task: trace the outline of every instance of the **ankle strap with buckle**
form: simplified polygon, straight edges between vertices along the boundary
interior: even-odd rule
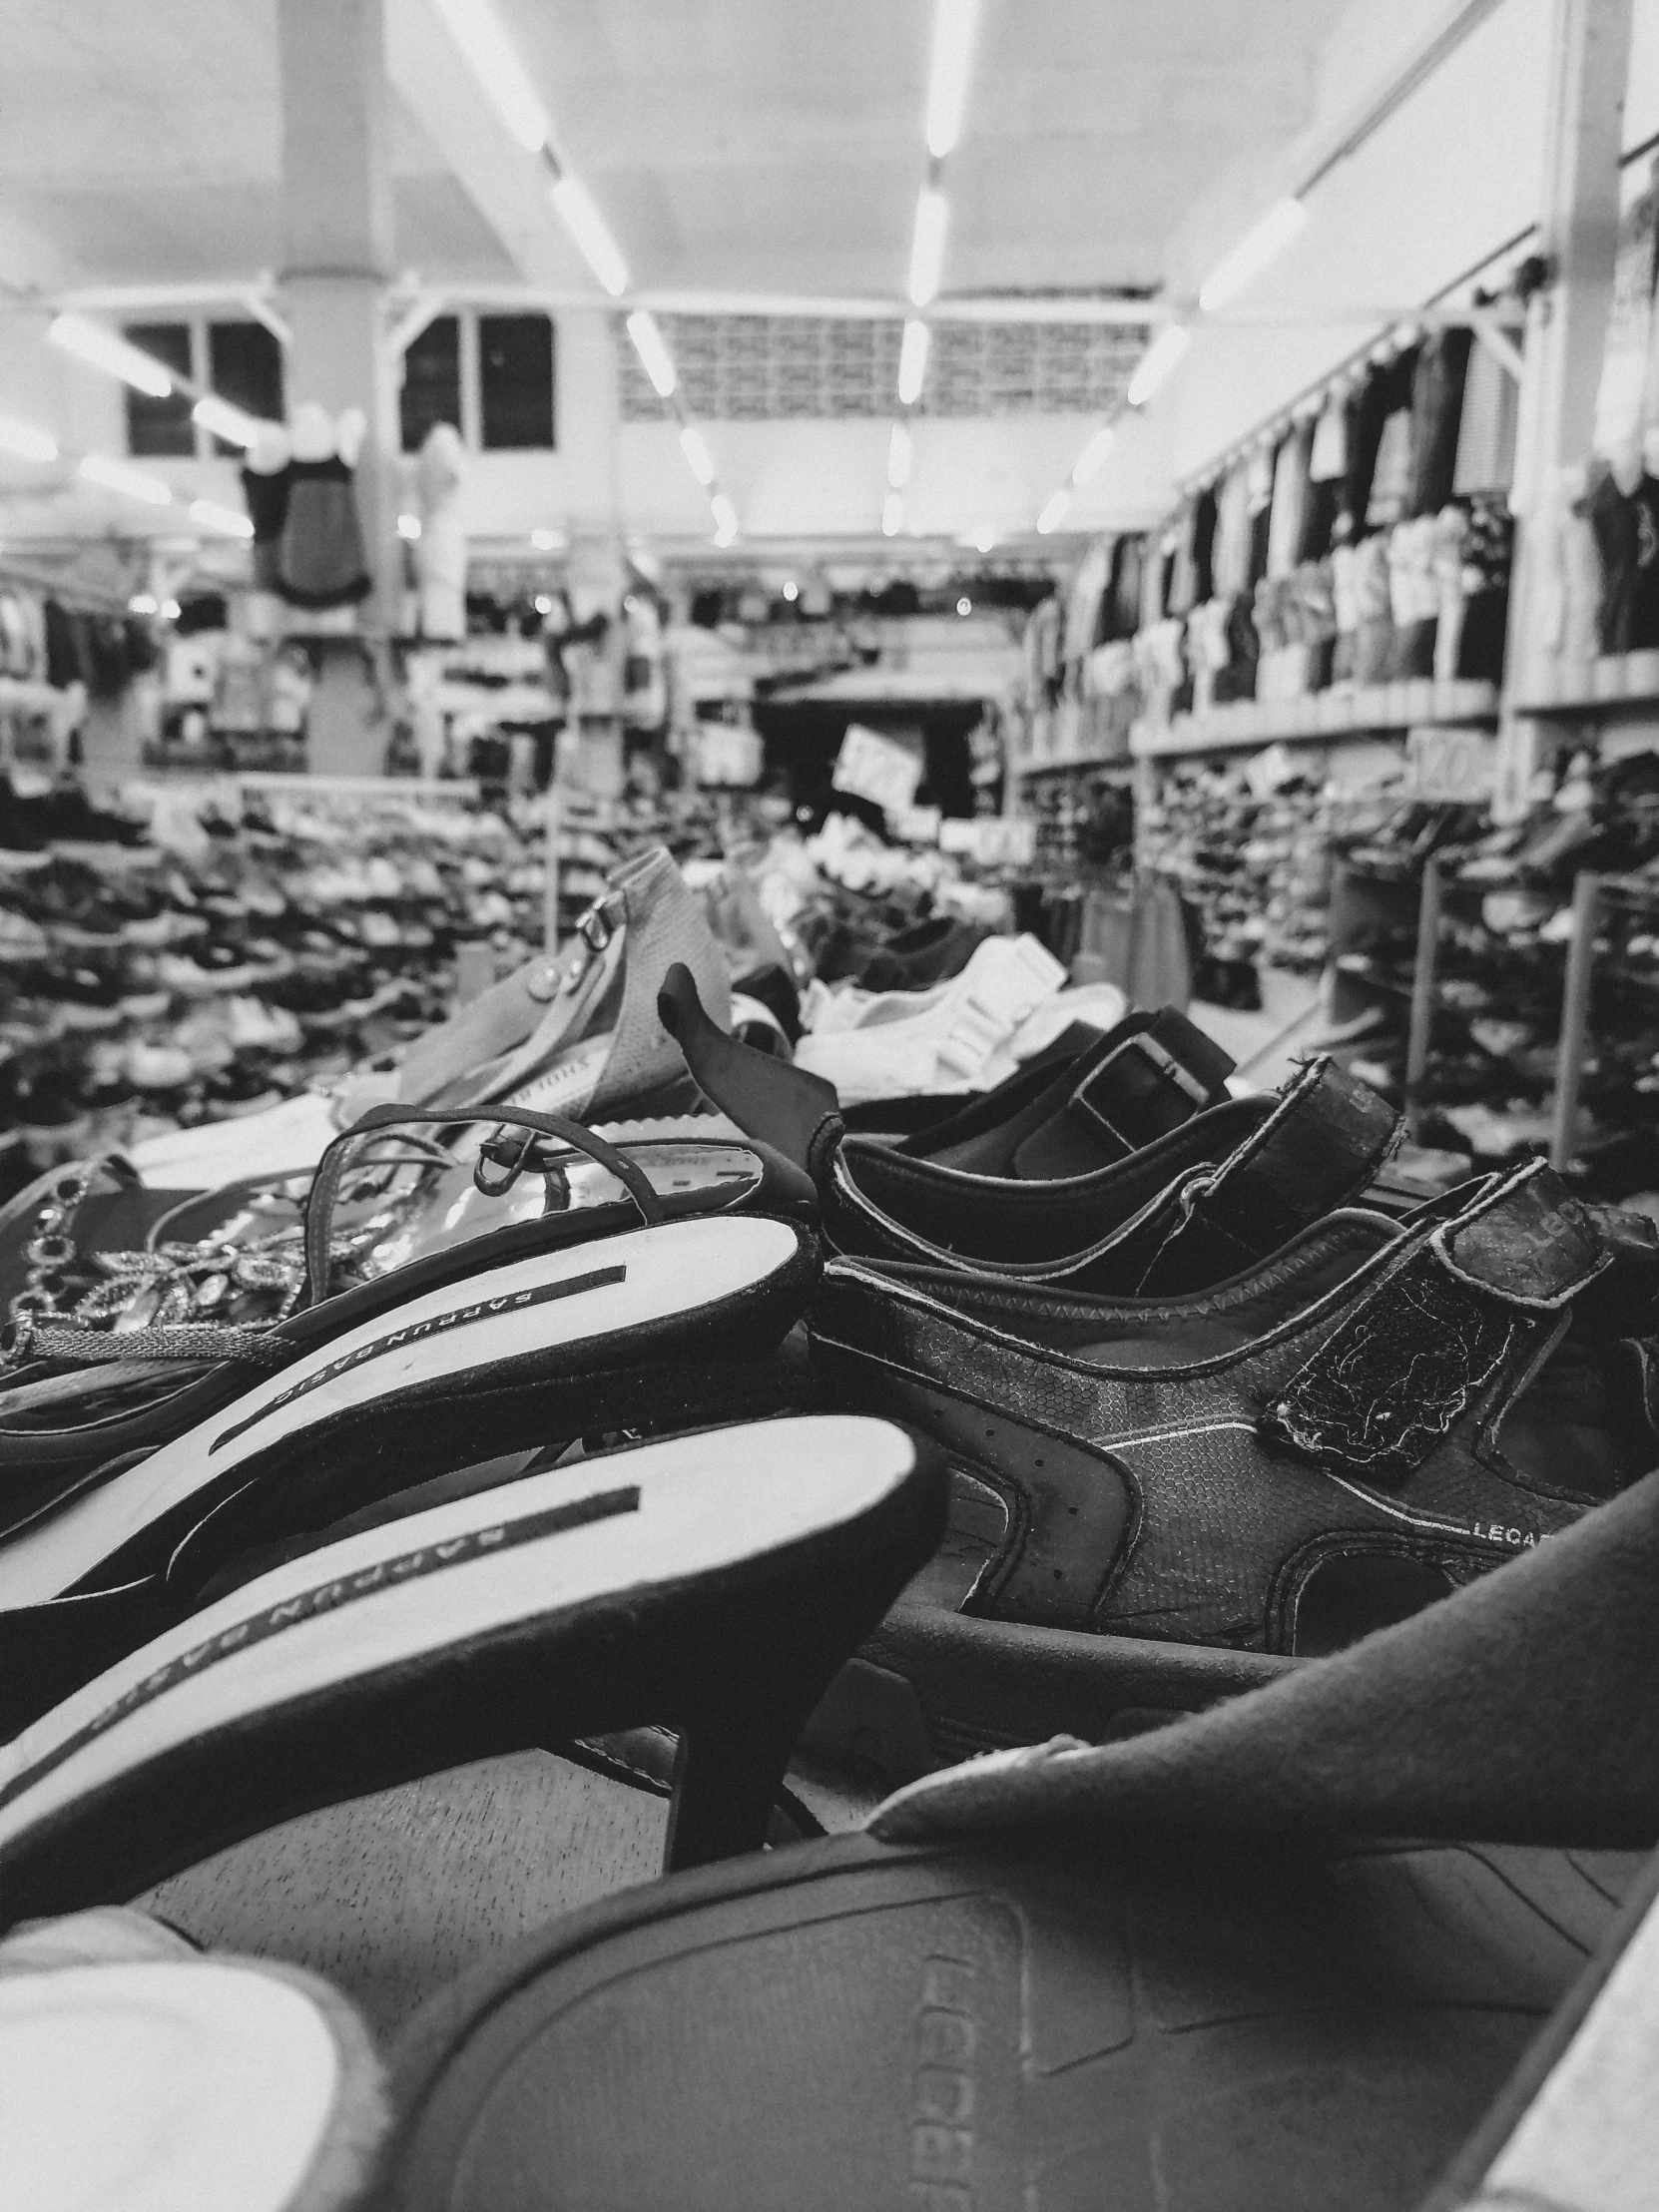
[[[1131,1016],[1106,1038],[1106,1049],[1079,1080],[1059,1113],[1019,1144],[1013,1155],[1015,1173],[1026,1179],[1047,1180],[1097,1172],[1182,1126],[1195,1114],[1223,1101],[1235,1062],[1217,1045],[1174,1007]]]

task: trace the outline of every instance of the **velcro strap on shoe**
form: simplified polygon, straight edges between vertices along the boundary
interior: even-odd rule
[[[1172,1132],[1198,1112],[1224,1100],[1234,1060],[1180,1012],[1168,1006],[1151,1015],[1132,1015],[1109,1036],[1107,1049],[1076,1085],[1061,1112],[1019,1146],[1013,1156],[1015,1173],[1022,1178],[1044,1180],[1094,1172]]]
[[[1187,1185],[1180,1220],[1163,1244],[1140,1286],[1142,1294],[1177,1292],[1215,1283],[1268,1255],[1302,1229],[1358,1196],[1393,1151],[1403,1128],[1396,1113],[1377,1092],[1328,1057],[1311,1061],[1285,1092],[1274,1112],[1225,1162]]]
[[[1519,1376],[1542,1340],[1563,1325],[1568,1303],[1611,1263],[1592,1225],[1556,1176],[1539,1160],[1501,1178],[1455,1220],[1412,1242],[1409,1250],[1332,1334],[1260,1419],[1263,1438],[1326,1465],[1377,1481],[1398,1480],[1411,1473],[1505,1375]]]

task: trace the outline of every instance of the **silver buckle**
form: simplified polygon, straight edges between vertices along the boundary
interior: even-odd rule
[[[608,948],[626,918],[626,898],[622,892],[614,890],[605,893],[582,914],[574,931],[586,956],[580,956],[574,946],[560,962],[549,962],[526,981],[525,989],[534,1002],[546,1004],[556,997],[576,991],[594,960]]]

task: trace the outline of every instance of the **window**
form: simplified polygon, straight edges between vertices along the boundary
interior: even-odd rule
[[[261,420],[280,421],[283,414],[283,367],[280,343],[265,325],[253,319],[211,323],[208,327],[208,381],[213,392]],[[241,448],[217,437],[210,448],[218,456],[240,456]]]
[[[484,449],[550,448],[554,446],[554,360],[552,320],[545,314],[481,314],[478,319],[480,442]]]
[[[461,427],[459,321],[455,315],[438,316],[410,342],[404,353],[400,409],[402,450],[416,452],[431,428],[442,421]]]
[[[128,387],[125,391],[128,450],[132,455],[150,457],[193,457],[196,452],[196,432],[190,395],[175,390],[167,399],[157,399]],[[188,323],[129,324],[123,333],[129,342],[185,378],[191,377],[191,328]]]

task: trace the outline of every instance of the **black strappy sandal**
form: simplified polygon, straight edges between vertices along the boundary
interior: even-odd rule
[[[813,1224],[817,1199],[805,1174],[761,1144],[695,1140],[616,1146],[561,1118],[507,1107],[480,1117],[490,1129],[475,1158],[458,1158],[409,1125],[454,1129],[466,1119],[455,1112],[381,1106],[330,1145],[309,1182],[297,1217],[271,1191],[305,1179],[258,1179],[203,1194],[146,1192],[119,1161],[56,1169],[0,1212],[0,1290],[11,1319],[0,1335],[0,1496],[31,1502],[31,1480],[82,1473],[121,1454],[163,1443],[300,1353],[405,1301],[515,1259],[592,1242],[634,1225],[738,1211]],[[0,1530],[17,1508],[0,1502]]]

